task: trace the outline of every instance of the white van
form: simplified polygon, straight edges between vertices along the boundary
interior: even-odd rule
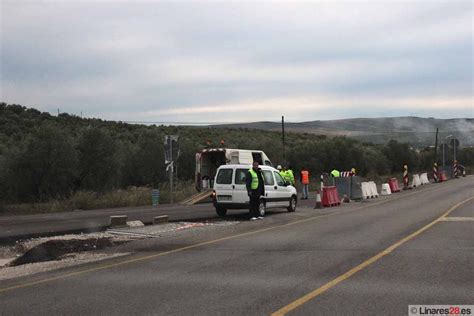
[[[260,165],[272,166],[271,161],[263,151],[259,150],[227,149],[229,148],[214,148],[212,149],[205,149],[196,154],[195,183],[195,187],[199,192],[204,191],[213,187],[212,184],[217,173],[217,169],[222,165],[231,164],[251,164],[255,161],[258,161]]]
[[[213,202],[216,209],[216,213],[220,216],[225,216],[228,209],[249,209],[249,199],[246,187],[246,177],[251,165],[232,164],[230,165],[223,165],[218,168],[217,173],[215,177],[214,188],[212,195]],[[284,180],[276,169],[270,166],[266,166],[262,165],[261,168],[265,184],[265,196],[262,196],[259,207],[260,215],[263,216],[267,208],[286,208],[290,212],[296,211],[297,197],[297,192],[295,188],[284,181]]]

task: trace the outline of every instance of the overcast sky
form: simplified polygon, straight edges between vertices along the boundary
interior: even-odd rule
[[[410,115],[441,118],[474,117],[473,90],[473,1],[371,1],[265,2],[237,1],[233,2],[81,1],[0,1],[1,17],[1,80],[0,101],[19,104],[54,113],[59,111],[90,117],[129,121],[186,122],[217,122],[278,121],[283,114],[289,122],[359,117],[403,116]]]

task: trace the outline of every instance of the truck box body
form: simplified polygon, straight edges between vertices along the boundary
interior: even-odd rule
[[[211,149],[206,149],[196,154],[195,186],[198,191],[205,190],[212,188],[214,178],[219,167],[219,166],[229,164],[242,164],[251,165],[253,161],[257,161],[262,165],[267,165],[272,166],[271,162],[264,152],[260,150],[246,150],[238,149],[216,148]]]

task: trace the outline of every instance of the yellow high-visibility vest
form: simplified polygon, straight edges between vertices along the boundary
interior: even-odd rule
[[[250,175],[252,176],[251,187],[252,190],[256,190],[258,187],[258,176],[256,172],[255,172],[252,167],[249,171]]]

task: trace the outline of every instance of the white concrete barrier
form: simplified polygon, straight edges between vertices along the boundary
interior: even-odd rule
[[[367,199],[372,197],[371,194],[370,186],[368,182],[362,182],[361,185],[362,195],[364,199]]]
[[[382,196],[391,195],[391,191],[390,187],[388,183],[383,183],[381,189],[381,194]]]
[[[373,198],[375,198],[379,196],[375,182],[371,181],[369,182],[363,182],[361,183],[362,195],[364,199]]]
[[[420,175],[420,180],[422,185],[426,184],[430,184],[430,181],[429,181],[427,173],[424,173]]]
[[[418,174],[414,174],[413,177],[412,183],[412,187],[416,187],[421,186],[421,182],[420,178]]]
[[[377,198],[378,198],[379,194],[377,188],[377,187],[374,181],[370,181],[369,183],[372,196],[372,197]]]

